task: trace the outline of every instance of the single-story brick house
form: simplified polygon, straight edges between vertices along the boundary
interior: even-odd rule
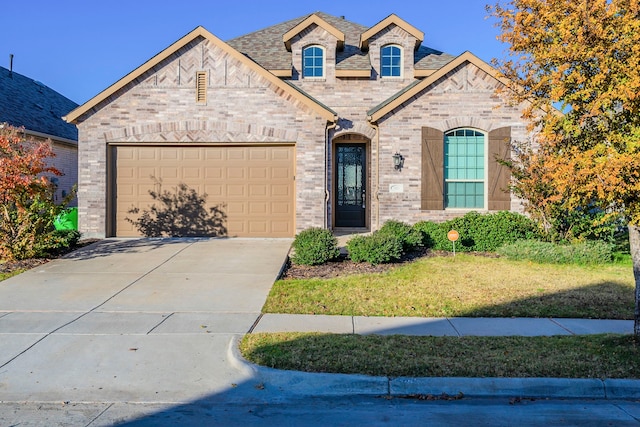
[[[8,69],[0,66],[0,123],[7,123],[12,126],[23,128],[26,139],[37,142],[50,141],[55,157],[48,162],[64,174],[62,176],[52,177],[57,186],[54,196],[56,202],[62,202],[77,183],[78,157],[78,132],[77,127],[63,120],[62,116],[79,105],[44,84],[16,72],[12,68]],[[75,198],[70,204],[76,205]]]
[[[527,138],[520,108],[504,105],[495,90],[503,84],[495,69],[469,52],[456,57],[423,46],[424,33],[393,14],[369,28],[338,17],[318,12],[224,42],[200,26],[64,117],[79,128],[79,200],[80,230],[87,236],[131,236],[140,234],[131,221],[134,207],[143,211],[154,202],[148,191],[175,189],[182,184],[207,198],[207,203],[222,206],[228,236],[291,236],[307,227],[377,229],[389,218],[413,223],[422,219],[443,220],[472,211],[521,210],[521,203],[506,191],[510,173],[495,161],[510,155],[510,141]]]

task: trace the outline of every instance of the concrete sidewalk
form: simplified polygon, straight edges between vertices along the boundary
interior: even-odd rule
[[[439,318],[393,317],[338,316],[318,315],[275,314],[262,314],[250,332],[256,333],[265,332],[318,332],[348,334],[360,334],[432,336],[540,336],[600,334],[604,333],[631,334],[633,330],[633,320],[566,319],[562,318]]]

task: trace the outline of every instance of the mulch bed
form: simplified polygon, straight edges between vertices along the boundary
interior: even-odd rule
[[[433,257],[452,257],[454,253],[446,251],[434,251],[427,249],[422,249],[405,254],[398,262],[374,265],[364,262],[360,263],[356,263],[350,260],[346,255],[342,254],[338,259],[326,263],[322,265],[312,266],[296,265],[288,261],[284,268],[280,278],[284,280],[297,279],[322,278],[333,278],[346,275],[357,274],[380,273],[417,260],[422,258]],[[496,253],[484,252],[466,252],[466,254],[483,257],[496,258],[500,257]]]
[[[312,266],[298,265],[292,263],[288,261],[280,278],[285,280],[292,279],[325,278],[332,278],[346,275],[376,273],[383,272],[394,268],[398,266],[415,260],[420,258],[436,256],[450,256],[449,252],[437,252],[426,250],[420,250],[405,254],[398,262],[374,265],[364,262],[360,263],[356,263],[350,260],[347,256],[343,254],[337,259],[321,265]]]
[[[49,262],[52,258],[33,258],[29,259],[15,261],[7,261],[0,264],[0,273],[11,273],[16,271],[27,270]]]

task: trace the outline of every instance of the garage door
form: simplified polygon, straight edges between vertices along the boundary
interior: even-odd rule
[[[276,146],[115,146],[115,235],[123,237],[142,235],[138,220],[143,212],[150,212],[151,206],[163,211],[167,218],[159,222],[158,227],[168,227],[167,222],[183,222],[185,218],[173,220],[177,216],[167,210],[179,210],[150,195],[150,190],[173,197],[189,198],[187,204],[196,205],[193,195],[205,198],[205,212],[210,215],[210,208],[215,207],[224,217],[222,235],[241,237],[292,237],[294,233],[294,149],[292,145]],[[202,228],[189,235],[211,235],[211,229],[202,218],[193,218],[193,226]]]

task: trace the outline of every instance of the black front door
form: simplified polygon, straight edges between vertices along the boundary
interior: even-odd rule
[[[335,227],[366,227],[366,217],[365,213],[366,207],[366,146],[363,144],[336,144],[336,166],[335,193],[336,197],[335,210]]]

